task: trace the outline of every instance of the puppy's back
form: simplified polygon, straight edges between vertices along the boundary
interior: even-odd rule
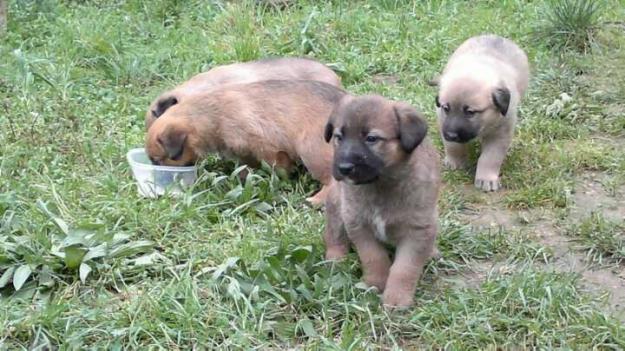
[[[206,72],[198,74],[175,89],[179,92],[183,92],[188,94],[197,93],[228,84],[243,84],[266,80],[314,80],[323,82],[337,87],[341,86],[340,79],[333,71],[323,64],[313,60],[301,58],[269,58],[256,61],[237,63],[216,67]]]
[[[220,136],[224,138],[237,139],[243,136],[259,138],[270,144],[291,146],[295,143],[313,138],[316,144],[324,145],[323,136],[323,128],[332,110],[346,93],[345,91],[323,82],[303,80],[268,80],[251,83],[227,85],[204,93],[191,95],[180,103],[185,109],[184,114],[193,119],[204,121],[196,124],[196,128],[205,130],[202,135],[215,134],[209,130],[219,130]],[[176,113],[180,113],[181,109],[175,109]]]
[[[173,89],[162,94],[150,104],[145,116],[146,130],[150,127],[152,123],[170,107],[190,95],[204,93],[231,84],[245,84],[259,81],[270,80],[313,80],[323,82],[337,87],[341,87],[340,79],[336,73],[322,63],[311,59],[299,58],[270,58],[260,60],[226,65],[216,67],[206,72],[198,74]]]
[[[219,101],[227,105],[222,107],[228,108],[228,115],[239,116],[252,120],[256,123],[266,123],[290,129],[289,135],[295,135],[309,132],[305,127],[324,125],[331,111],[346,93],[345,91],[323,82],[308,80],[267,80],[244,84],[235,84],[214,90],[210,93],[201,95],[206,99]],[[236,111],[244,104],[248,118]],[[263,128],[271,128],[266,124]]]
[[[458,47],[451,57],[448,66],[452,66],[455,62],[459,62],[465,59],[470,59],[483,60],[488,58],[507,66],[515,72],[517,83],[517,88],[521,94],[527,89],[529,73],[529,65],[527,56],[521,48],[511,40],[496,35],[488,34],[470,38]]]

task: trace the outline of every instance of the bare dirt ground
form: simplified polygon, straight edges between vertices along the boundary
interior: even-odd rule
[[[621,185],[615,188],[603,186],[608,179],[607,175],[597,172],[587,172],[578,177],[572,198],[573,202],[564,220],[558,220],[555,213],[542,209],[516,211],[506,208],[502,200],[506,196],[504,192],[492,194],[478,194],[483,203],[473,204],[461,213],[462,221],[471,225],[477,229],[498,229],[502,227],[507,231],[522,231],[530,234],[538,242],[549,249],[552,254],[551,261],[543,268],[562,272],[572,272],[580,275],[580,288],[598,296],[604,296],[607,302],[606,309],[625,321],[625,273],[618,264],[600,265],[591,263],[570,236],[566,236],[562,223],[574,224],[596,212],[601,212],[607,220],[623,220],[625,213],[625,186]],[[481,261],[471,265],[471,270],[462,275],[463,285],[470,287],[478,287],[492,270],[503,271],[510,268],[490,261]],[[476,192],[468,184],[465,190],[473,196]]]

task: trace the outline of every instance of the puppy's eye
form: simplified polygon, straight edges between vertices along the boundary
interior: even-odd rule
[[[379,141],[380,139],[380,137],[375,135],[367,135],[365,139],[366,143],[371,144],[373,144]]]
[[[441,106],[443,107],[442,108],[446,113],[449,112],[450,108],[449,104],[445,104]]]
[[[469,118],[473,117],[475,115],[476,111],[471,109],[467,106],[465,106],[464,109],[465,116],[467,116]]]
[[[342,141],[343,137],[341,134],[337,133],[336,132],[333,136],[337,142],[338,142]]]

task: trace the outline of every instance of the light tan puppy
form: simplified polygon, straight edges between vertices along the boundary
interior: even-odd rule
[[[340,79],[331,69],[319,62],[310,59],[298,58],[274,58],[242,63],[238,63],[216,67],[206,72],[197,75],[175,88],[162,94],[150,104],[145,118],[146,130],[170,107],[181,102],[188,96],[195,94],[208,92],[213,89],[230,84],[240,84],[266,80],[312,80],[324,82],[337,87],[341,87]]]
[[[529,67],[526,54],[510,40],[493,35],[484,35],[468,39],[453,53],[438,82],[439,90],[436,100],[437,112],[446,155],[445,164],[453,169],[466,168],[468,160],[468,142],[476,138],[481,141],[481,153],[478,161],[474,186],[485,191],[497,191],[500,187],[500,169],[511,143],[516,123],[518,106],[528,86]]]
[[[322,82],[305,81],[269,80],[254,83],[231,85],[206,93],[191,95],[169,109],[155,121],[146,136],[146,151],[153,163],[165,165],[191,165],[204,155],[215,152],[227,157],[234,157],[251,166],[258,166],[261,160],[289,171],[295,163],[301,161],[314,178],[326,186],[331,180],[332,147],[324,142],[323,133],[327,119],[335,106],[345,94],[343,90]],[[308,200],[313,204],[323,203],[327,189],[323,189]]]
[[[434,246],[437,230],[437,204],[440,182],[440,160],[436,151],[426,138],[427,124],[421,115],[412,107],[405,103],[389,101],[379,96],[368,96],[356,97],[346,96],[330,117],[325,133],[325,139],[334,144],[333,175],[338,182],[332,186],[326,201],[326,228],[324,236],[327,259],[339,259],[347,253],[351,242],[355,247],[362,265],[364,282],[383,291],[383,303],[390,306],[405,307],[412,304],[416,286],[426,262],[435,251]],[[395,257],[392,264],[385,243],[395,246]]]

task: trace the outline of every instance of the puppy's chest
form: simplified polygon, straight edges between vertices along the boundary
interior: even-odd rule
[[[371,215],[370,220],[376,239],[385,243],[390,243],[390,239],[389,239],[387,231],[387,221],[378,208],[374,208]]]
[[[395,202],[391,201],[387,201],[389,197],[384,197],[381,202],[380,200],[371,196],[367,197],[351,196],[353,194],[343,194],[348,196],[345,196],[341,199],[344,204],[350,204],[342,207],[342,218],[347,227],[366,227],[371,234],[379,241],[389,244],[393,244],[397,241],[396,234],[397,230],[401,225],[402,219],[401,214],[403,211],[402,206]]]

